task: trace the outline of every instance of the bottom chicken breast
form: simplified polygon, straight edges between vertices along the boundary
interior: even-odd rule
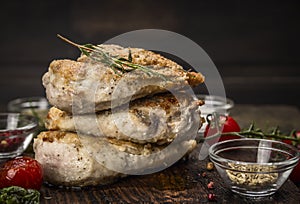
[[[101,185],[111,183],[129,174],[145,174],[161,170],[169,166],[175,162],[181,157],[196,147],[196,141],[192,139],[178,141],[174,141],[167,145],[157,145],[149,143],[145,144],[139,144],[131,142],[107,138],[83,135],[79,135],[75,133],[58,131],[49,131],[45,132],[41,132],[34,141],[35,159],[40,162],[44,170],[44,180],[52,185],[79,187],[94,185]]]

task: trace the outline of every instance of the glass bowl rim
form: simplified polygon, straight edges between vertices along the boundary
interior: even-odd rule
[[[21,106],[19,105],[27,102],[33,102],[38,103],[42,101],[43,102],[47,102],[47,106],[50,107],[50,106],[49,102],[47,98],[43,96],[31,96],[29,97],[24,97],[16,98],[10,101],[9,101],[7,106],[9,111],[11,110],[13,111],[17,108],[21,108],[19,109],[26,108],[24,109],[29,108],[31,107],[18,107],[16,106]]]
[[[3,133],[9,131],[14,131],[23,130],[27,132],[30,131],[34,130],[38,125],[38,120],[33,116],[19,113],[15,112],[15,113],[6,112],[2,112],[1,111],[0,116],[1,121],[3,116],[8,116],[10,115],[15,116],[19,119],[20,117],[22,120],[26,119],[24,120],[28,123],[27,124],[20,127],[18,127],[11,129],[0,129],[0,133]]]
[[[274,140],[263,139],[255,138],[243,138],[239,139],[234,139],[218,142],[209,147],[209,155],[213,160],[214,161],[218,163],[223,162],[232,163],[242,165],[256,165],[258,164],[264,166],[275,166],[273,165],[280,166],[288,166],[292,164],[296,164],[299,160],[300,156],[300,153],[297,148],[293,146],[280,141]],[[283,145],[296,152],[296,155],[291,157],[292,158],[283,161],[277,162],[261,162],[263,163],[251,162],[240,161],[229,159],[227,159],[223,157],[216,155],[213,150],[215,148],[219,145],[239,141],[247,141],[245,140],[252,141],[266,141],[274,143],[278,143]],[[229,166],[228,169],[230,169]],[[279,168],[282,169],[282,167]]]
[[[215,95],[201,94],[196,94],[196,97],[199,99],[204,101],[205,103],[205,99],[208,98],[207,100],[210,101],[218,101],[225,102],[225,104],[221,106],[214,107],[214,108],[219,109],[223,109],[228,110],[234,107],[234,105],[235,105],[233,100],[229,98]]]

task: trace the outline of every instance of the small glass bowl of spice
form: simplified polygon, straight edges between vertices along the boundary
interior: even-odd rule
[[[293,169],[298,162],[300,154],[298,150],[294,147],[279,141],[262,139],[241,138],[243,139],[239,139],[229,140],[216,143],[210,147],[209,152],[210,159],[214,164],[218,172],[223,179],[226,185],[234,192],[242,195],[255,197],[272,195],[277,191],[288,178]]]
[[[21,155],[26,149],[30,143],[33,137],[35,129],[36,129],[38,124],[37,120],[34,116],[24,115],[17,113],[0,113],[0,161],[1,161]]]

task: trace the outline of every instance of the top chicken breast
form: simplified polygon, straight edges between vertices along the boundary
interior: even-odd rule
[[[123,74],[116,73],[111,67],[104,63],[99,62],[95,63],[85,56],[80,57],[77,61],[69,60],[55,60],[51,62],[48,72],[43,75],[43,84],[46,89],[46,94],[50,103],[60,109],[70,113],[75,111],[80,114],[95,112],[108,109],[120,105],[129,99],[133,100],[139,98],[168,90],[176,90],[189,85],[194,86],[204,82],[204,77],[199,73],[185,71],[181,66],[172,61],[150,51],[136,48],[125,48],[115,45],[101,45],[104,51],[113,56],[117,56],[121,58],[127,58],[129,52],[132,52],[132,62],[140,65],[149,66],[153,72],[158,74],[148,74],[140,70],[136,70]],[[163,75],[167,80],[163,80],[159,75]]]

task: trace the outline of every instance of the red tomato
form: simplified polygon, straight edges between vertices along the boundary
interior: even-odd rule
[[[287,139],[285,139],[283,140],[281,141],[287,144],[292,145],[293,145],[292,141]]]
[[[8,161],[3,164],[0,168],[0,188],[2,188],[12,186],[17,186],[22,187],[28,189],[34,189],[39,190],[41,187],[43,180],[43,171],[41,165],[35,159],[28,157],[18,157],[16,158]]]
[[[229,132],[240,132],[241,130],[237,122],[230,116],[220,116],[219,121],[219,129],[222,130],[222,133]],[[204,133],[204,137],[208,137],[214,135],[216,132],[217,134],[217,127],[215,127],[211,124],[215,124],[211,122],[206,126],[206,129]],[[222,136],[218,139],[220,140],[215,139],[211,139],[211,141],[208,140],[209,143],[215,143],[219,141],[222,141],[232,139],[237,139],[241,137],[233,135],[229,135],[227,136]]]
[[[289,178],[295,183],[300,184],[300,162],[298,162],[298,163],[294,169],[293,170]],[[296,133],[296,137],[299,138],[300,136],[300,131],[297,131]],[[300,152],[300,145],[298,145],[298,149]],[[284,142],[286,142],[285,140]]]
[[[293,169],[292,173],[291,173],[289,178],[295,183],[300,184],[300,163],[297,164],[299,165],[295,165],[297,166]]]

